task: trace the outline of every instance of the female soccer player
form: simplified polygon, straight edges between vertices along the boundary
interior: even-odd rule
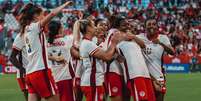
[[[109,63],[107,63],[106,74],[106,78],[107,88],[111,101],[120,101],[127,100],[124,97],[124,91],[123,93],[125,86],[125,85],[123,77],[123,72],[122,68],[117,60],[113,60]],[[113,35],[117,32],[121,32],[117,29],[120,27],[118,27],[121,21],[125,19],[115,16],[111,16],[111,20],[110,21],[111,25],[111,29],[108,31],[108,35],[105,41],[106,47],[106,49],[109,48],[110,44],[111,44],[111,39]],[[118,55],[117,53],[114,55]]]
[[[161,60],[163,56],[164,52],[166,52],[172,55],[174,54],[174,51],[167,36],[159,34],[158,29],[157,23],[156,19],[152,18],[149,18],[145,21],[146,33],[137,35],[137,37],[143,41],[146,47],[144,49],[144,55],[146,62],[147,65],[150,73],[152,77],[153,85],[155,89],[156,95],[156,100],[159,101],[163,101],[164,99],[164,95],[166,91],[165,81],[166,83],[165,77],[163,65],[162,60]]]
[[[80,50],[80,54],[83,64],[83,72],[81,78],[81,88],[85,96],[87,101],[101,101],[105,100],[104,95],[105,93],[103,85],[104,79],[104,67],[101,65],[103,64],[100,60],[108,61],[112,59],[115,52],[115,48],[117,43],[124,39],[129,39],[133,37],[131,36],[121,36],[121,34],[116,34],[112,37],[112,41],[110,47],[105,51],[104,51],[93,42],[92,43],[92,39],[95,35],[96,28],[92,22],[88,20],[83,20],[81,21],[80,22],[80,32],[81,32],[83,36],[83,40],[81,41]]]
[[[73,88],[75,95],[76,101],[82,101],[83,95],[82,91],[81,90],[80,83],[82,71],[82,61],[80,60],[79,49],[81,37],[80,32],[80,23],[78,19],[74,24],[73,29],[73,46],[72,46],[70,51],[71,53],[71,64],[73,64],[73,67],[75,71],[75,76],[73,84]]]
[[[130,41],[123,41],[117,45],[118,53],[122,55],[125,59],[126,60],[122,63],[121,64],[123,68],[124,73],[124,78],[127,82],[127,86],[133,97],[134,101],[155,101],[155,97],[153,88],[150,75],[142,53],[141,48],[138,44],[139,39],[135,36],[134,41],[136,42]],[[123,22],[121,22],[119,30],[123,33],[123,32],[125,33],[127,29],[127,27],[123,27],[127,24],[124,20]]]
[[[26,101],[28,100],[28,92],[26,87],[25,78],[26,74],[25,73],[25,69],[28,63],[26,51],[25,46],[25,44],[22,38],[21,36],[20,38],[20,34],[18,34],[15,39],[13,45],[12,52],[10,58],[11,63],[16,67],[18,68],[17,73],[17,80],[20,87],[20,88],[24,94]]]
[[[72,67],[70,63],[69,65],[70,59],[70,49],[72,45],[73,39],[71,36],[67,36],[63,34],[63,27],[60,21],[51,21],[48,25],[49,34],[48,35],[48,50],[49,62],[51,65],[51,69],[53,73],[53,76],[57,85],[59,93],[60,99],[60,101],[75,101],[73,93],[73,83],[72,79],[74,78],[74,72]]]
[[[28,98],[29,101],[37,101],[41,99],[39,98],[44,98],[48,101],[58,101],[59,99],[57,95],[57,88],[56,86],[47,62],[48,60],[47,50],[46,45],[47,45],[45,36],[42,32],[43,27],[56,15],[60,12],[61,12],[63,8],[72,4],[71,0],[58,7],[54,9],[53,9],[51,13],[44,17],[42,8],[38,6],[31,3],[27,4],[21,11],[21,16],[19,20],[19,21],[21,28],[20,33],[21,36],[24,40],[26,48],[28,63],[26,70],[26,82],[28,86],[29,97]]]

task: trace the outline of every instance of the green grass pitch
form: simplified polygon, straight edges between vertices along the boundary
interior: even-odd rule
[[[201,101],[201,74],[199,73],[195,73],[197,74],[168,74],[167,77],[167,89],[166,100],[164,101]],[[22,94],[19,89],[17,82],[15,78],[15,75],[12,74],[8,75],[4,74],[6,75],[0,75],[0,101],[25,101]]]

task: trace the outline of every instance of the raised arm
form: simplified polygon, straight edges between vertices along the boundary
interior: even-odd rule
[[[67,6],[69,6],[73,4],[73,2],[71,1],[69,1],[60,6],[52,10],[51,13],[46,16],[40,21],[40,25],[43,26],[47,24],[52,18],[62,11],[62,9],[63,9]]]
[[[103,50],[99,48],[92,54],[91,55],[97,58],[101,59],[105,61],[111,61],[109,60],[113,59],[114,54],[116,49],[116,45],[120,42],[126,40],[132,40],[133,39],[133,35],[124,34],[117,32],[112,36],[110,47],[109,45],[109,48],[105,51],[103,51]]]

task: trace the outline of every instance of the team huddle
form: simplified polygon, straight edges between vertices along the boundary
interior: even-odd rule
[[[86,98],[86,101],[105,101],[109,99],[111,101],[163,101],[166,90],[166,81],[163,66],[162,59],[164,52],[170,54],[174,54],[174,51],[167,36],[159,33],[158,29],[157,20],[154,18],[147,18],[144,24],[146,30],[143,34],[137,31],[138,22],[134,19],[130,19],[117,15],[111,15],[108,19],[100,18],[96,18],[92,15],[82,16],[74,23],[72,35],[66,35],[64,32],[64,28],[60,20],[61,19],[52,19],[67,6],[73,5],[71,1],[69,1],[54,9],[48,14],[45,17],[43,10],[40,6],[30,3],[24,6],[19,15],[20,32],[14,40],[12,53],[10,59],[14,66],[18,67],[17,79],[21,89],[24,93],[25,97],[27,101],[39,101],[43,98],[48,101],[82,101]]]

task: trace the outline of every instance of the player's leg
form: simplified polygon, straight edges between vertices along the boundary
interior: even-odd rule
[[[41,101],[41,99],[38,95],[34,93],[30,93],[28,96],[28,101]]]
[[[156,101],[164,101],[164,94],[160,92],[156,91],[155,94],[156,92]]]
[[[155,91],[155,93],[156,101],[164,101],[164,96],[166,92],[166,89],[165,82],[157,83],[154,81],[153,82],[153,87]]]
[[[123,86],[122,82],[123,82],[121,75],[115,74],[117,73],[111,73],[111,72],[107,74],[107,80],[108,86],[107,84],[108,90],[108,91],[110,98],[111,101],[123,101],[123,87],[121,86]]]
[[[58,95],[54,95],[52,96],[44,98],[47,100],[45,101],[60,101],[59,98],[59,96]]]
[[[28,91],[26,87],[25,78],[17,78],[18,84],[20,88],[23,93],[26,100],[27,101],[28,101]]]
[[[126,85],[125,81],[123,81],[123,101],[130,101],[131,99],[131,97],[132,93],[130,89],[129,90],[130,86],[129,84],[128,81]]]
[[[74,78],[73,88],[74,94],[75,92],[75,97],[76,101],[82,101],[83,97],[83,93],[81,89],[80,82],[80,78]]]
[[[26,89],[22,91],[26,100],[27,101],[28,101],[28,90]]]

